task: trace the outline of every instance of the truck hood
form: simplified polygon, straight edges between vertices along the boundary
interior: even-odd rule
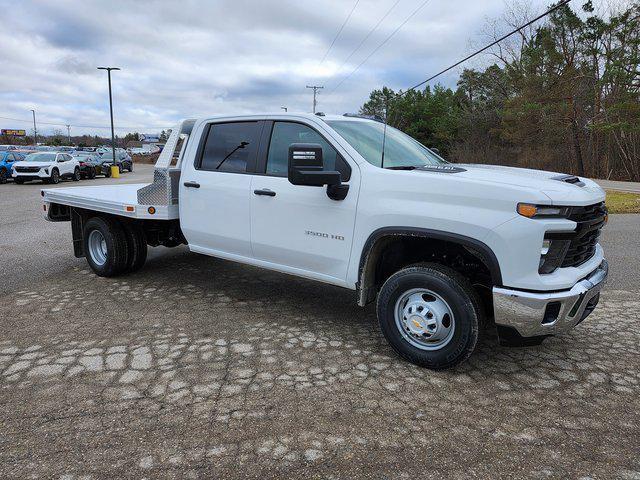
[[[530,169],[492,165],[472,164],[452,164],[465,170],[455,174],[474,180],[497,184],[503,184],[537,190],[545,194],[551,200],[552,204],[587,205],[604,201],[605,193],[601,187],[591,180],[581,177],[577,177],[559,173]]]
[[[27,162],[24,161],[14,162],[13,165],[14,167],[18,166],[19,167],[34,167],[43,168],[51,166],[51,165],[56,162],[35,162],[31,161]]]

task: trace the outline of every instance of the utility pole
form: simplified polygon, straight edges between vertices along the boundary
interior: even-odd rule
[[[96,67],[100,70],[106,70],[108,74],[109,101],[110,107],[111,129],[112,148],[113,160],[113,166],[116,166],[115,143],[114,127],[113,114],[112,97],[111,80],[111,70],[121,70],[117,67]]]
[[[324,88],[323,86],[308,86],[307,84],[306,88],[311,89],[313,89],[313,112],[315,115],[316,111],[317,101],[316,97],[317,95],[317,91]]]
[[[34,146],[37,146],[37,134],[36,121],[35,110],[33,109],[31,109],[33,115],[34,129]]]
[[[68,145],[71,145],[70,132],[70,127],[72,127],[68,124],[66,125],[68,132]]]

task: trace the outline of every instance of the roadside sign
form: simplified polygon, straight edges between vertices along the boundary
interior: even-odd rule
[[[1,135],[12,136],[26,136],[26,131],[23,129],[1,129],[0,132]]]

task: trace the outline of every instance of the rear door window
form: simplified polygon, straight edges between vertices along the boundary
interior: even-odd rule
[[[248,171],[248,166],[254,166],[260,134],[258,122],[236,122],[234,123],[226,123],[212,124],[209,129],[198,168],[202,170],[238,173],[244,173]]]

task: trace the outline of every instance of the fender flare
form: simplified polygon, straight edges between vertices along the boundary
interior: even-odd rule
[[[498,259],[490,247],[477,239],[459,234],[437,230],[415,227],[402,227],[391,226],[380,228],[371,233],[365,243],[360,256],[358,275],[358,280],[356,287],[359,305],[363,306],[370,302],[370,288],[365,285],[366,278],[371,267],[372,258],[371,254],[378,242],[386,237],[394,237],[401,236],[408,237],[427,238],[454,243],[462,246],[472,251],[489,269],[493,286],[502,286],[502,277]],[[378,258],[373,256],[374,261]]]

